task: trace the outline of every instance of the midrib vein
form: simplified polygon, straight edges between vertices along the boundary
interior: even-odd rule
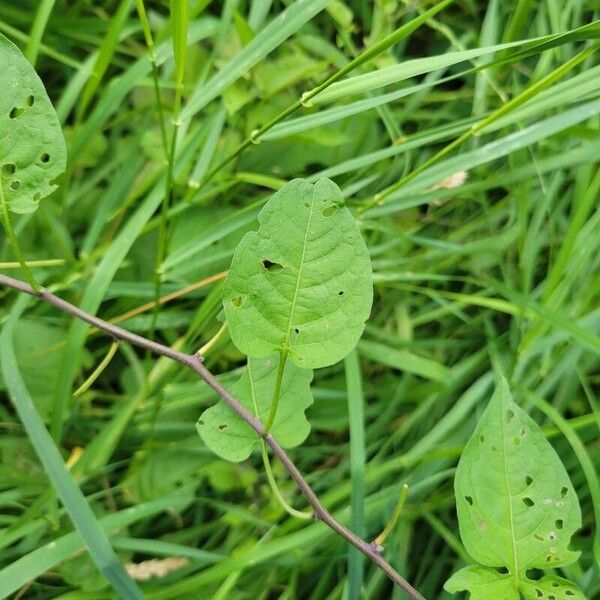
[[[512,504],[512,498],[507,469],[507,455],[505,429],[504,414],[504,398],[502,398],[500,416],[502,435],[503,461],[503,469],[508,501],[510,526],[510,532],[513,554],[513,577],[515,590],[518,590],[519,574],[519,570],[517,562],[516,542],[514,532],[514,518]]]
[[[251,359],[248,359],[247,364],[248,373],[250,382],[250,388],[252,401],[254,406],[255,416],[260,420],[259,410],[255,394],[254,382],[251,363]]]
[[[297,300],[305,259],[308,237],[313,214],[314,212],[315,194],[314,191],[312,200],[310,213],[308,219],[306,229],[304,236],[301,258],[293,297],[287,329],[285,344],[286,349],[289,345],[289,342],[295,311]]]

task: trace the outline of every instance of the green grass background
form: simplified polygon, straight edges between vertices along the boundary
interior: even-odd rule
[[[242,234],[256,227],[256,215],[271,193],[291,178],[329,176],[339,184],[360,221],[374,264],[375,304],[362,341],[346,361],[315,373],[311,436],[292,456],[331,512],[369,540],[377,536],[391,517],[404,482],[410,489],[400,519],[385,545],[385,557],[429,599],[450,599],[441,587],[451,572],[468,560],[458,535],[452,486],[455,463],[501,372],[507,375],[517,400],[542,426],[567,467],[581,501],[585,523],[573,544],[583,552],[579,563],[562,569],[591,599],[600,597],[599,373],[600,331],[600,66],[596,50],[600,4],[595,0],[455,0],[430,20],[418,19],[435,1],[191,0],[187,20],[171,23],[167,1],[145,2],[157,66],[154,73],[135,1],[44,0],[0,3],[0,31],[20,46],[37,69],[59,113],[68,142],[69,165],[57,191],[33,215],[14,218],[27,259],[45,261],[33,271],[43,284],[90,312],[110,320],[157,298],[155,270],[162,223],[166,255],[160,266],[162,296],[223,273]],[[207,387],[177,365],[123,345],[92,387],[75,399],[72,394],[108,352],[112,340],[38,302],[21,300],[3,289],[1,303],[3,377],[0,416],[0,597],[83,600],[139,597],[117,564],[184,556],[188,562],[171,573],[139,584],[147,599],[399,599],[405,597],[323,525],[290,519],[272,496],[258,457],[236,466],[213,457],[194,431],[199,413],[217,400]],[[121,322],[126,328],[194,352],[221,328],[219,278]],[[406,36],[282,120],[279,115],[366,50],[403,26]],[[224,333],[206,354],[206,363],[226,384],[235,381],[244,360]],[[278,464],[274,470],[286,497],[298,508],[305,506]],[[399,65],[383,87],[352,78]],[[3,235],[0,260],[3,272],[21,276]],[[188,27],[188,46],[173,57],[172,40]],[[174,119],[179,128],[172,169],[167,160]],[[448,178],[464,171],[467,181],[449,190]],[[169,209],[161,213],[167,179],[172,179]],[[266,129],[259,144],[248,140],[261,126]],[[181,115],[175,83],[182,72]],[[507,48],[459,54],[515,42]]]

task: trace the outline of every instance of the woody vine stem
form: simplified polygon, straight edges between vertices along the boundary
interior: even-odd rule
[[[282,463],[313,510],[315,519],[321,521],[364,554],[388,576],[391,581],[403,590],[414,600],[427,600],[415,589],[382,557],[380,548],[376,544],[365,541],[336,520],[321,503],[317,496],[288,455],[273,436],[267,431],[258,418],[253,415],[232,395],[221,385],[215,377],[204,365],[199,354],[187,354],[140,336],[85,312],[76,306],[43,289],[37,291],[30,285],[23,281],[0,274],[0,285],[34,296],[79,319],[105,332],[115,339],[127,342],[180,363],[193,371],[214,390],[221,399],[240,417],[246,422],[271,449],[273,453]]]

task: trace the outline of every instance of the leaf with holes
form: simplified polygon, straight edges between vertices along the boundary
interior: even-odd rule
[[[59,120],[41,81],[32,66],[13,43],[0,34],[0,87],[2,91],[0,98],[0,190],[11,211],[17,213],[35,212],[40,199],[48,195],[57,187],[52,181],[66,169],[66,146]]]
[[[527,580],[522,582],[521,589],[524,596],[527,600],[586,600],[585,596],[579,588],[569,581],[557,576],[546,576],[536,581]]]
[[[240,351],[251,357],[269,356],[278,351],[285,351],[292,361],[305,368],[319,368],[336,363],[352,350],[363,332],[372,304],[372,275],[369,254],[356,222],[344,202],[340,189],[329,179],[321,179],[315,185],[297,178],[285,185],[267,203],[259,215],[259,230],[246,235],[237,247],[224,288],[224,306],[231,338]]]
[[[273,427],[271,431],[284,448],[291,448],[302,443],[310,431],[310,426],[303,412],[313,403],[310,385],[313,375],[311,370],[301,368],[288,361],[285,365],[284,370],[279,404]],[[254,430],[228,407],[222,401],[203,412],[197,424],[197,429],[201,437],[208,447],[221,457],[234,462],[239,462],[248,458],[254,448],[258,446],[260,439]],[[264,422],[269,414],[280,359],[278,354],[270,357],[249,359],[247,366],[241,377],[231,388],[231,393],[252,413]]]
[[[468,590],[471,594],[471,600],[488,600],[493,597],[496,600],[519,600],[519,595],[513,585],[513,580],[510,574],[506,573],[501,573],[495,570],[475,565],[470,565],[460,570],[451,577],[446,584],[445,588],[448,592],[455,593],[462,590]]]
[[[460,533],[467,552],[483,566],[460,571],[446,583],[446,590],[453,592],[469,590],[473,599],[496,597],[491,586],[510,586],[510,593],[505,598],[519,600],[519,591],[527,598],[552,598],[548,585],[527,579],[527,571],[568,565],[577,560],[579,553],[569,549],[571,537],[581,526],[581,514],[577,497],[564,466],[536,423],[513,402],[507,383],[503,379],[481,418],[460,459],[455,478],[455,489]],[[581,592],[571,583],[564,594],[575,600]],[[506,576],[496,569],[507,569]]]

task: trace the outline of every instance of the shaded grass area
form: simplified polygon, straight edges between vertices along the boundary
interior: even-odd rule
[[[583,507],[584,527],[573,544],[583,551],[579,563],[562,570],[592,598],[600,594],[600,547],[594,507],[600,451],[598,417],[600,329],[600,186],[598,8],[583,0],[454,1],[428,20],[421,15],[439,3],[377,0],[373,2],[191,1],[186,22],[172,29],[167,2],[146,2],[146,29],[132,0],[98,3],[49,1],[0,4],[0,31],[19,44],[35,64],[61,117],[69,145],[69,165],[58,190],[34,215],[15,218],[16,230],[28,260],[49,261],[34,269],[43,284],[88,311],[190,352],[208,344],[206,363],[226,385],[236,380],[244,359],[221,330],[221,278],[243,233],[255,228],[258,211],[272,192],[292,177],[334,178],[359,218],[374,265],[375,304],[362,341],[346,361],[316,373],[311,436],[291,455],[333,514],[374,540],[391,518],[405,482],[410,489],[398,522],[385,542],[385,556],[429,599],[450,598],[441,588],[449,574],[468,559],[458,535],[452,486],[453,469],[500,372],[508,375],[517,401],[541,423],[569,471]],[[96,519],[89,527],[106,531],[122,564],[170,559],[172,570],[139,582],[146,598],[318,599],[403,598],[377,569],[357,558],[321,524],[289,519],[272,496],[259,455],[237,466],[215,458],[194,431],[199,413],[217,400],[208,388],[176,365],[121,345],[103,373],[75,399],[73,394],[109,352],[111,341],[42,304],[15,305],[14,295],[1,290],[3,330],[13,314],[14,354],[23,381]],[[98,571],[73,526],[49,481],[52,474],[33,452],[31,433],[5,395],[0,410],[0,597],[101,599],[118,597]],[[298,101],[401,27],[407,33],[307,102]],[[171,38],[188,29],[174,160],[169,163],[182,51],[174,60]],[[274,471],[289,502],[301,509],[303,502],[276,463]],[[1,261],[15,261],[3,236]]]

